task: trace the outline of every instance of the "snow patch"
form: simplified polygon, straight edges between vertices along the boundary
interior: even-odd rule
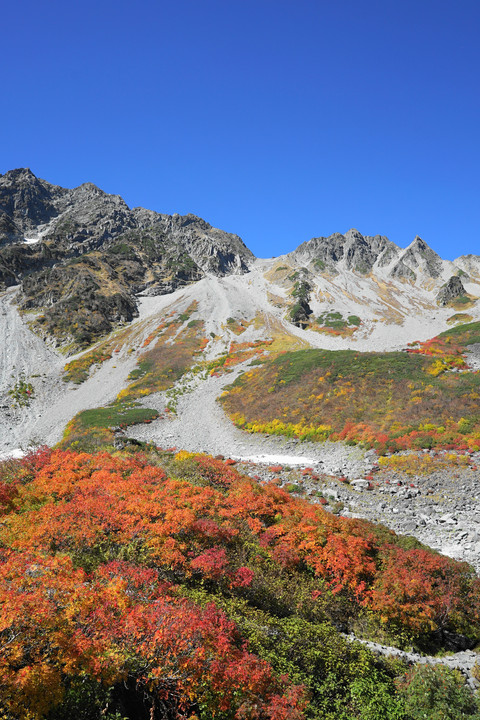
[[[19,459],[25,456],[26,452],[19,448],[0,453],[0,462],[3,461],[13,459]]]
[[[301,456],[277,454],[259,454],[261,455],[243,456],[234,456],[234,459],[240,459],[256,463],[263,463],[289,465],[316,465],[320,461],[316,458],[305,456]]]

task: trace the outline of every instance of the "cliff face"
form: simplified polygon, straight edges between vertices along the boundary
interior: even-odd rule
[[[344,235],[336,233],[328,237],[322,237],[314,238],[300,245],[290,256],[296,261],[305,263],[319,261],[329,269],[335,271],[337,266],[347,270],[365,274],[371,271],[376,263],[388,258],[388,262],[400,252],[400,248],[383,236],[363,236],[357,229],[351,229]]]
[[[207,273],[218,275],[246,272],[253,256],[238,236],[214,228],[197,216],[164,215],[141,208],[130,209],[120,196],[107,194],[90,182],[70,190],[49,183],[36,177],[29,169],[17,169],[0,176],[0,289],[19,284],[21,288],[19,303],[22,309],[43,311],[35,324],[59,344],[68,341],[83,346],[109,330],[118,321],[132,319],[137,313],[136,294],[163,294],[200,279]]]
[[[406,249],[402,249],[383,236],[363,236],[357,229],[351,229],[344,235],[336,233],[328,237],[315,238],[299,246],[290,256],[294,261],[306,264],[311,263],[324,265],[326,270],[335,273],[342,270],[362,275],[366,275],[373,272],[390,278],[410,281],[414,283],[418,278],[436,280],[443,274],[445,263],[418,235]]]

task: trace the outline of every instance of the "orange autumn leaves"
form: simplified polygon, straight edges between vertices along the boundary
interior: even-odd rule
[[[200,701],[238,717],[296,720],[302,716],[303,690],[277,678],[268,664],[250,652],[226,614],[212,604],[201,607],[185,596],[185,588],[205,587],[256,605],[257,598],[270,592],[262,571],[267,565],[296,578],[297,586],[305,585],[311,601],[326,609],[341,596],[356,612],[369,611],[382,623],[393,623],[417,635],[441,628],[477,634],[480,618],[480,586],[470,567],[423,549],[403,549],[392,532],[379,533],[370,523],[333,516],[319,506],[294,498],[274,484],[261,486],[218,459],[181,453],[168,465],[168,473],[139,455],[127,458],[47,450],[21,463],[0,482],[3,513],[0,526],[0,709],[22,718],[41,717],[62,698],[67,678],[81,674],[112,684],[134,678],[135,683],[148,685],[158,698],[182,697],[183,706]],[[38,687],[48,687],[49,693],[39,693]]]
[[[290,687],[285,693],[267,663],[249,653],[241,642],[235,627],[212,603],[203,609],[169,591],[169,584],[162,582],[155,570],[146,570],[119,561],[101,566],[93,575],[87,576],[84,571],[74,568],[68,558],[45,558],[24,553],[2,553],[0,579],[2,656],[0,660],[0,706],[17,717],[41,717],[62,700],[65,680],[74,675],[84,674],[111,684],[126,680],[133,675],[136,682],[153,688],[157,698],[168,702],[172,688],[186,699],[176,708],[179,712],[192,701],[207,696],[218,710],[236,709],[238,717],[258,717],[255,704],[262,717],[300,718],[301,688]]]
[[[203,608],[180,596],[177,586],[164,577],[174,569],[222,580],[233,587],[248,587],[253,573],[243,566],[232,567],[223,549],[212,543],[227,542],[236,532],[227,522],[220,525],[203,517],[215,514],[220,505],[220,492],[165,478],[165,473],[141,460],[117,460],[106,455],[94,456],[55,452],[37,472],[32,464],[19,467],[19,482],[2,482],[3,495],[8,497],[0,539],[0,709],[21,718],[40,718],[62,700],[68,677],[85,674],[110,685],[134,677],[136,685],[146,684],[157,697],[172,705],[171,693],[184,698],[177,708],[179,716],[193,702],[204,700],[218,710],[230,709],[240,717],[267,717],[290,720],[301,717],[302,688],[286,686],[273,675],[270,665],[248,652],[233,624],[213,604]]]

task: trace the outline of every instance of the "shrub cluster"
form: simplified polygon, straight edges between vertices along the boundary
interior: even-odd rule
[[[480,450],[480,413],[478,407],[480,396],[480,374],[473,372],[447,372],[452,368],[465,364],[459,348],[458,355],[429,357],[437,347],[443,348],[444,342],[437,344],[432,342],[410,352],[360,353],[350,350],[340,351],[306,350],[285,353],[265,359],[261,366],[248,370],[227,389],[222,398],[225,409],[239,426],[251,431],[284,434],[306,439],[321,440],[327,438],[362,443],[368,447],[375,447],[381,452],[434,447]]]
[[[269,720],[390,718],[417,719],[415,698],[421,688],[432,687],[431,711],[445,707],[440,680],[452,688],[452,704],[470,717],[478,717],[476,701],[454,676],[433,670],[431,676],[408,673],[396,662],[381,662],[360,644],[347,641],[336,629],[360,626],[417,644],[444,630],[464,633],[474,641],[480,636],[480,585],[471,568],[416,545],[370,523],[337,517],[270,484],[261,487],[219,459],[189,454],[116,457],[45,450],[0,470],[0,647],[0,715],[5,718],[64,720],[73,716],[88,718],[203,718]]]

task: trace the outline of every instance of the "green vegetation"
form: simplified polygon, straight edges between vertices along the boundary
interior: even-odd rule
[[[452,353],[455,345],[444,342],[411,352],[359,353],[351,350],[339,351],[304,350],[266,358],[262,365],[251,369],[238,378],[222,397],[224,407],[238,425],[246,430],[282,434],[315,440],[336,439],[363,443],[367,446],[374,446],[380,451],[437,446],[480,449],[480,375],[472,372],[452,373],[447,370],[457,362],[456,356],[447,362],[444,355],[430,357],[429,353],[448,347]],[[477,342],[478,323],[447,331],[456,334],[456,342]]]
[[[107,344],[103,344],[102,346],[83,354],[78,358],[67,363],[64,368],[63,380],[66,382],[70,381],[76,384],[80,384],[88,378],[90,370],[93,366],[98,366],[112,357],[111,347]]]
[[[296,301],[289,311],[289,317],[292,323],[304,328],[308,323],[308,319],[312,312],[309,302],[311,287],[310,283],[304,279],[296,280],[291,295]]]
[[[466,313],[456,313],[447,319],[448,324],[464,324],[468,323],[473,319],[471,315]]]
[[[63,439],[59,445],[63,448],[68,448],[86,452],[93,452],[103,449],[112,450],[114,446],[114,428],[123,428],[136,424],[150,422],[159,416],[158,410],[144,407],[135,402],[116,401],[110,405],[80,412],[67,424]]]
[[[284,489],[288,492],[294,494],[304,494],[305,492],[305,488],[301,485],[293,483],[290,483],[286,485],[285,484]]]
[[[35,392],[32,383],[28,381],[22,372],[19,377],[8,391],[8,395],[12,398],[13,405],[19,407],[27,407],[34,397]]]
[[[466,347],[471,344],[480,343],[480,322],[473,322],[470,323],[459,325],[449,329],[439,334],[438,338],[445,338],[448,343],[448,338],[449,338],[461,347]]]
[[[136,257],[134,249],[131,246],[124,242],[115,245],[110,248],[109,252],[119,256],[125,259],[133,259]]]
[[[153,419],[158,416],[158,412],[154,410],[142,407],[134,403],[115,403],[109,406],[97,408],[80,412],[76,417],[76,425],[80,428],[84,430],[92,428],[105,428],[113,426],[125,427],[131,425]]]
[[[130,374],[128,378],[132,381],[128,387],[120,392],[119,399],[134,400],[169,388],[193,365],[196,354],[202,350],[206,343],[203,334],[204,327],[203,322],[196,320],[189,321],[192,309],[178,316],[177,321],[164,326],[157,334],[158,340],[152,349],[146,351],[138,362],[136,367]],[[180,325],[186,323],[186,327],[177,335]],[[168,341],[175,337],[175,341],[171,345]]]
[[[166,261],[166,267],[170,270],[181,275],[184,274],[188,275],[192,273],[194,274],[199,272],[199,268],[193,259],[186,253],[177,253],[176,251],[175,255],[169,257]]]
[[[463,295],[457,297],[453,300],[451,304],[455,306],[456,305],[462,305],[473,304],[473,300],[469,296]]]
[[[361,319],[355,315],[350,315],[346,320],[340,312],[336,311],[326,311],[316,318],[316,322],[323,328],[338,331],[344,331],[350,328],[357,328],[361,323]]]
[[[128,378],[130,380],[137,380],[142,378],[154,369],[154,362],[152,358],[148,358],[142,357],[137,363],[137,367],[135,368],[129,373]]]
[[[309,294],[311,290],[311,286],[309,282],[305,280],[297,280],[294,285],[294,287],[291,293],[292,297],[297,298],[300,300],[308,300]]]
[[[464,679],[459,671],[454,671],[442,666],[419,665],[407,673],[397,684],[404,697],[406,715],[413,720],[422,720],[426,718],[430,720],[461,720],[469,718],[476,720],[480,719],[480,706],[478,700],[465,685]]]

